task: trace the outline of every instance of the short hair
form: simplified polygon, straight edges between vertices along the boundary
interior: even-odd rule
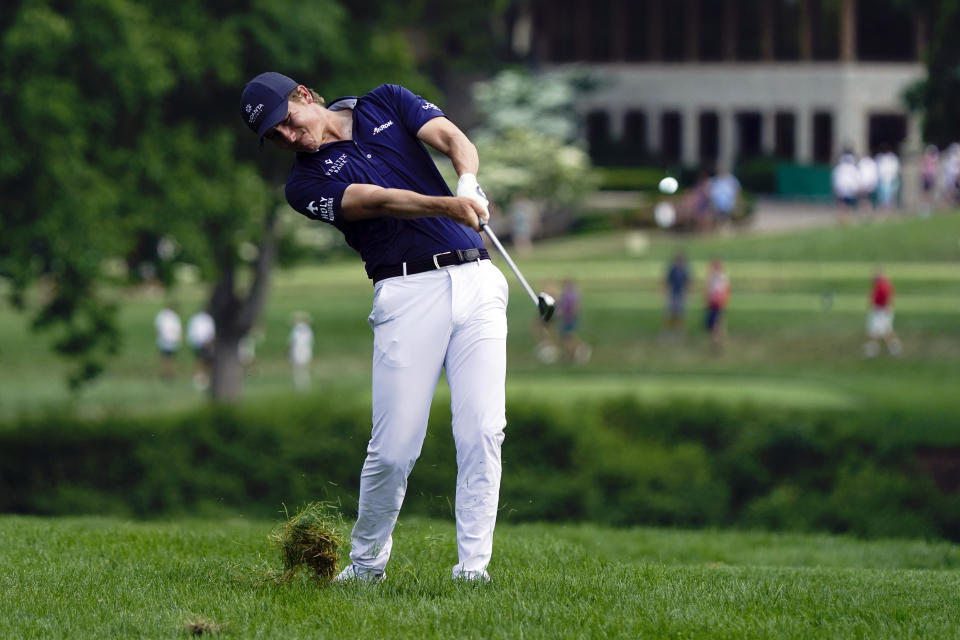
[[[325,101],[323,97],[315,90],[311,88],[307,87],[307,89],[311,94],[315,102],[319,103],[321,106],[325,106]],[[298,88],[294,88],[288,96],[288,100],[292,100],[298,102],[302,102],[299,92],[298,93]]]

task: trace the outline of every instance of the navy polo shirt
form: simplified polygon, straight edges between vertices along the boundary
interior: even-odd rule
[[[380,267],[429,257],[435,254],[457,249],[482,248],[483,244],[478,232],[444,217],[429,217],[410,219],[382,217],[350,222],[341,217],[342,194],[351,183],[362,183],[409,190],[426,195],[448,196],[452,195],[426,148],[415,135],[429,119],[445,115],[438,107],[399,85],[381,85],[362,98],[341,98],[328,105],[330,110],[353,109],[353,140],[328,143],[313,153],[298,153],[286,186],[286,197],[291,207],[309,218],[331,223],[343,233],[348,244],[361,254],[369,278]]]

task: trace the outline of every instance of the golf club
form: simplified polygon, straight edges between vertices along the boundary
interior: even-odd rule
[[[545,322],[549,321],[552,316],[555,309],[555,302],[554,298],[545,292],[541,292],[538,296],[531,287],[517,267],[488,224],[481,219],[480,222],[480,228],[487,233],[487,235],[510,267],[514,274],[537,307],[541,319]]]

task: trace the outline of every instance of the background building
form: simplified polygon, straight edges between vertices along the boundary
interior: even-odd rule
[[[741,158],[764,155],[804,164],[830,162],[847,147],[857,153],[874,152],[887,145],[900,152],[919,143],[919,121],[907,112],[902,99],[904,89],[926,75],[922,59],[930,20],[917,9],[904,7],[890,0],[703,0],[537,0],[514,22],[513,46],[539,68],[563,68],[574,64],[593,72],[602,86],[583,100],[579,109],[585,117],[592,156],[600,163],[632,163],[654,158],[689,165],[731,164]]]

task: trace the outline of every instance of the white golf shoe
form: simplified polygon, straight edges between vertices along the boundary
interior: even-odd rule
[[[360,582],[372,584],[378,583],[384,580],[386,576],[385,572],[366,569],[361,569],[350,563],[333,579],[333,582]]]
[[[461,580],[465,582],[478,583],[490,583],[492,580],[489,574],[484,570],[459,570],[454,567],[453,574],[454,580]]]

